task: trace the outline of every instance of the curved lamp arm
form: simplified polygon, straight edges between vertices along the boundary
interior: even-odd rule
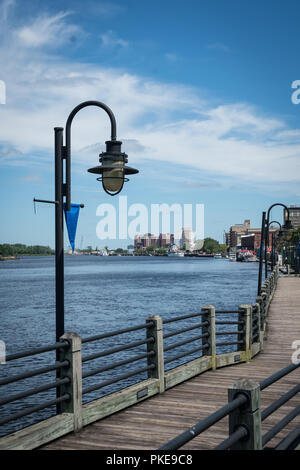
[[[267,220],[269,224],[269,218],[271,209],[276,206],[281,206],[285,208],[287,210],[288,214],[288,219],[290,218],[289,215],[289,209],[285,204],[279,203],[275,203],[269,207],[267,214]]]
[[[78,112],[82,109],[89,106],[94,106],[102,108],[108,115],[110,119],[111,125],[111,140],[116,142],[116,120],[114,115],[112,111],[108,106],[103,103],[99,101],[85,101],[74,108],[70,114],[67,120],[66,125],[65,137],[66,141],[65,153],[66,163],[66,207],[68,211],[70,210],[71,200],[71,126],[73,119]]]
[[[278,221],[272,220],[274,221],[270,221],[268,225],[271,226],[271,224],[276,223],[280,226],[280,228],[281,230],[282,226]]]
[[[267,224],[265,236],[265,242],[266,248],[267,248],[269,244],[268,241],[269,243],[268,237],[269,239],[269,222],[270,212],[273,207],[277,206],[281,206],[287,210],[288,216],[288,220],[290,220],[290,214],[289,209],[285,204],[281,203],[275,203],[269,207],[267,214]]]

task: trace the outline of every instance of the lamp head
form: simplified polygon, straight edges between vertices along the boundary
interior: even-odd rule
[[[284,225],[283,224],[283,229],[288,230],[292,229],[293,227],[291,223],[290,219],[287,219]]]
[[[101,175],[97,180],[102,181],[102,186],[106,193],[112,196],[118,194],[122,190],[124,182],[129,180],[124,175],[139,173],[136,169],[126,166],[128,161],[128,157],[126,153],[121,152],[121,146],[122,142],[114,140],[106,141],[106,152],[102,152],[99,156],[99,161],[101,165],[89,169],[88,172]]]

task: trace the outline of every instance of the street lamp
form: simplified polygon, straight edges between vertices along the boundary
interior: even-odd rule
[[[106,141],[106,152],[101,153],[99,161],[100,165],[89,169],[88,172],[100,175],[102,176],[97,179],[102,181],[103,188],[107,194],[114,195],[118,194],[122,190],[124,182],[129,180],[124,175],[139,173],[137,169],[125,166],[128,160],[127,154],[121,152],[121,146],[122,142],[118,141],[116,135],[116,122],[114,114],[108,106],[101,102],[97,101],[86,101],[75,107],[67,119],[65,133],[65,147],[63,144],[63,128],[59,127],[54,128],[55,139],[55,232],[56,280],[56,341],[64,334],[64,250],[63,227],[63,220],[64,202],[66,211],[70,211],[71,207],[71,126],[73,119],[78,112],[82,109],[89,106],[94,106],[102,108],[109,116],[111,124],[111,140]],[[64,183],[64,159],[66,178]]]
[[[267,214],[266,222],[265,239],[265,277],[266,279],[268,274],[267,259],[267,251],[269,239],[269,225],[270,213],[273,207],[278,206],[282,206],[287,212],[287,219],[284,224],[283,227],[284,229],[288,230],[292,228],[292,225],[290,219],[290,215],[288,207],[284,204],[280,203],[273,203],[269,208]]]
[[[266,226],[266,212],[262,212],[261,234],[260,245],[259,267],[258,282],[258,286],[257,295],[260,296],[261,294],[262,277],[263,265],[264,245],[265,234]]]
[[[273,270],[275,263],[275,235],[273,231],[272,233],[272,243],[271,260],[271,269]],[[274,220],[269,222],[268,227],[275,223],[279,225],[280,229],[281,232],[282,230],[282,225],[277,221]]]

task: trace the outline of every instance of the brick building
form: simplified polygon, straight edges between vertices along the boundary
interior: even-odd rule
[[[244,224],[237,224],[230,227],[230,231],[225,234],[226,240],[226,244],[231,248],[235,248],[239,246],[257,251],[260,246],[261,240],[261,228],[251,228],[249,219],[245,219]],[[278,227],[269,227],[269,246],[271,246],[272,240],[272,233],[278,231]],[[253,246],[253,248],[249,247]]]
[[[146,233],[148,234],[140,235],[135,235],[134,242],[134,249],[143,249],[147,248],[151,246],[158,248],[164,247],[165,246],[174,244],[174,234],[164,234],[160,233],[158,237],[150,233]]]

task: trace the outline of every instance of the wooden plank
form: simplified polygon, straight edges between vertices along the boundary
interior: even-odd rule
[[[2,437],[0,440],[0,450],[30,450],[43,445],[71,432],[74,428],[74,421],[73,414],[67,413],[62,413],[62,414],[52,417],[18,431],[7,436]]]
[[[160,384],[158,379],[149,379],[107,396],[91,402],[82,406],[82,422],[84,426],[130,406],[148,398],[158,393],[160,389]]]
[[[165,373],[165,390],[174,386],[206,371],[212,367],[212,361],[210,356],[204,356],[177,367]]]

